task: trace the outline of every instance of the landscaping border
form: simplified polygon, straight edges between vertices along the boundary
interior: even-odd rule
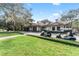
[[[52,38],[40,36],[32,35],[28,34],[28,36],[30,36],[40,38],[46,40],[52,41],[65,44],[68,45],[79,47],[79,42],[68,40],[60,39],[56,38]]]

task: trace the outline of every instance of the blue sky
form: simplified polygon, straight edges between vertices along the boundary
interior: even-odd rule
[[[32,11],[31,12],[33,16],[32,17],[35,21],[39,21],[45,19],[47,19],[51,21],[55,21],[55,19],[60,18],[60,15],[65,12],[71,9],[75,9],[79,8],[79,4],[77,3],[29,3],[28,5],[27,3],[27,8],[32,8]],[[24,6],[26,7],[26,3]]]

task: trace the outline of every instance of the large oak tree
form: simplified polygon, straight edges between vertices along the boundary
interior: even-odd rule
[[[6,28],[4,29],[11,30],[15,30],[13,31],[18,30],[23,30],[24,27],[30,25],[30,22],[32,22],[31,15],[32,17],[30,10],[27,9],[22,6],[25,4],[13,3],[4,3],[0,4],[0,10],[2,13],[2,15],[1,15],[3,18],[3,23],[6,25],[2,27]],[[1,19],[1,21],[2,21],[2,20]]]

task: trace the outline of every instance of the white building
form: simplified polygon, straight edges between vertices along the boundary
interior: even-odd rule
[[[67,30],[71,30],[72,29],[70,23],[59,22],[49,23],[43,23],[40,22],[36,23],[31,23],[33,24],[25,28],[25,31],[40,31],[45,30],[54,31]]]

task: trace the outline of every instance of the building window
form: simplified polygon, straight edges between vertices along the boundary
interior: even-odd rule
[[[41,30],[42,32],[42,30],[46,30],[45,27],[42,27]]]
[[[55,30],[55,27],[52,27],[52,30]]]
[[[60,30],[60,27],[57,27],[57,30]]]

